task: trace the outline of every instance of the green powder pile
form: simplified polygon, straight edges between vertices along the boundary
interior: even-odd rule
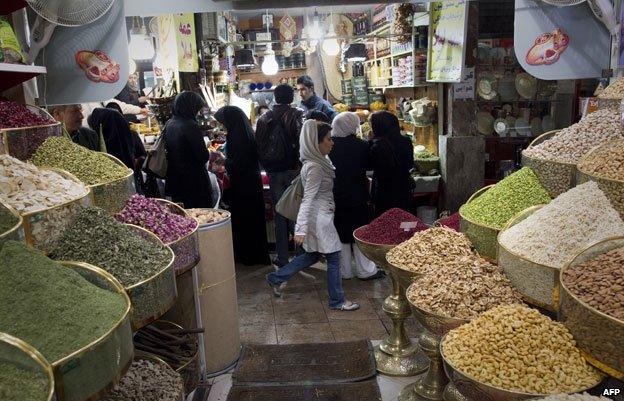
[[[76,144],[65,138],[61,137],[48,137],[33,155],[31,160],[35,165],[53,167],[65,170],[76,176],[81,181],[87,185],[95,185],[104,183],[123,178],[128,174],[128,168],[117,163],[100,152],[95,152]]]
[[[63,260],[83,261],[105,269],[119,280],[122,285],[128,287],[152,276],[169,264],[171,260],[171,254],[164,245],[158,245],[143,238],[133,229],[117,221],[101,208],[90,207],[81,210],[61,236],[51,253],[52,259]]]
[[[40,351],[47,360],[52,363],[88,345],[108,332],[123,317],[126,307],[125,299],[119,294],[103,289],[92,284],[75,271],[63,266],[22,243],[8,240],[0,251],[0,332],[5,332],[25,341]]]
[[[536,205],[549,203],[551,199],[547,191],[540,183],[534,172],[529,167],[525,167],[510,175],[475,199],[461,207],[461,214],[471,221],[498,229],[502,229],[513,216],[527,208]]]
[[[0,235],[13,228],[18,222],[18,218],[11,213],[6,209],[0,205]]]
[[[0,362],[0,400],[5,401],[45,401],[47,398],[47,393],[48,387],[47,378],[44,373],[31,370],[24,369],[17,366],[14,363]]]

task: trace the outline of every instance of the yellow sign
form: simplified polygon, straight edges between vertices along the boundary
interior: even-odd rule
[[[452,1],[440,1],[431,3],[428,55],[427,66],[427,82],[460,82],[464,63],[466,34],[467,30],[467,0],[454,0]]]
[[[178,61],[178,71],[183,72],[197,72],[199,67],[198,63],[197,46],[195,32],[194,16],[191,12],[186,14],[176,14],[173,19],[176,36],[177,53]]]

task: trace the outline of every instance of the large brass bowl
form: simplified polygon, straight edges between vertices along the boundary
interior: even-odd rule
[[[483,257],[491,261],[496,260],[497,250],[497,237],[500,230],[496,228],[480,223],[474,221],[465,216],[464,210],[464,206],[468,204],[483,194],[495,185],[489,185],[478,190],[469,198],[465,205],[462,205],[459,210],[460,218],[460,229],[462,233],[466,234],[472,243],[476,251]]]
[[[568,328],[576,341],[577,346],[588,361],[593,365],[609,375],[624,380],[624,321],[615,318],[597,310],[580,299],[566,285],[563,279],[564,272],[572,267],[590,260],[601,254],[624,246],[624,237],[615,237],[595,244],[583,250],[568,263],[561,271],[559,320]]]
[[[165,244],[172,248],[175,255],[174,265],[176,274],[180,275],[188,271],[197,265],[200,259],[199,246],[199,239],[197,231],[199,227],[199,223],[197,223],[195,229],[191,232],[175,241]],[[182,207],[172,202],[162,199],[154,199],[170,212],[187,218],[191,218]]]
[[[536,174],[541,183],[549,193],[552,198],[554,198],[570,189],[576,185],[576,164],[558,162],[530,157],[523,150],[522,155],[522,165],[530,167]],[[557,134],[560,130],[553,130],[545,133],[536,138],[527,148],[530,148],[551,138]]]
[[[33,347],[27,343],[17,338],[5,333],[0,332],[0,362],[8,363],[22,369],[33,373],[40,377],[42,383],[46,383],[45,392],[41,394],[40,398],[31,401],[52,401],[54,394],[54,377],[52,367],[46,359]],[[9,394],[9,397],[13,396],[16,400],[19,394]]]
[[[543,207],[545,205],[538,205],[526,209],[513,217],[499,234],[498,239],[498,264],[513,285],[522,295],[526,303],[551,311],[556,311],[559,303],[559,289],[557,283],[558,281],[559,269],[553,266],[549,266],[536,263],[514,252],[506,247],[501,243],[500,238],[503,232],[522,221]]]
[[[172,307],[176,300],[177,294],[176,278],[174,268],[174,255],[172,250],[168,247],[166,247],[170,254],[169,262],[160,270],[151,276],[139,282],[125,288],[131,300],[132,306],[131,321],[133,330],[137,330],[142,327],[156,320],[162,316]],[[162,242],[156,235],[141,227],[133,225],[126,224],[131,228],[139,235],[147,241],[156,246],[165,246]]]
[[[395,245],[376,244],[365,241],[359,238],[358,232],[364,227],[360,227],[354,231],[353,236],[356,243],[358,247],[367,258],[374,262],[377,266],[382,268],[388,274],[390,274],[388,263],[386,260],[386,256],[389,251],[395,247]]]
[[[15,224],[11,228],[4,232],[0,232],[0,249],[5,242],[10,240],[21,241],[24,239],[23,219],[19,212],[10,206],[5,204],[0,201],[0,207],[5,213],[9,213],[15,217]]]
[[[132,170],[128,168],[118,158],[106,153],[101,153],[117,164],[126,168],[127,172],[125,176],[114,180],[89,186],[92,192],[93,200],[94,205],[108,211],[111,215],[120,212],[123,208],[127,199],[136,192],[134,181],[134,174]]]
[[[594,148],[589,152],[583,156],[577,167],[578,171],[577,178],[578,185],[591,180],[596,182],[601,190],[603,191],[613,206],[619,213],[621,218],[624,219],[624,181],[608,178],[588,171],[584,164],[587,160],[591,158],[595,152],[607,150],[617,145],[624,143],[624,140],[614,140],[602,144]]]
[[[458,391],[469,401],[519,401],[546,397],[551,394],[534,394],[504,389],[484,383],[480,382],[476,379],[462,372],[452,364],[444,354],[443,345],[446,335],[441,340],[439,346],[445,372]],[[574,392],[581,392],[588,391],[600,384],[601,380],[588,388],[579,390]]]
[[[131,364],[134,350],[130,320],[130,313],[131,305],[130,300],[123,287],[114,277],[104,270],[85,263],[63,261],[59,263],[76,271],[93,284],[105,289],[121,294],[127,306],[124,313],[116,324],[105,334],[84,347],[52,363],[55,380],[56,394],[58,401],[72,401],[97,400],[118,382],[125,373]]]

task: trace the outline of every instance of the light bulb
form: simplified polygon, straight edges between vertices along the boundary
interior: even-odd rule
[[[319,22],[318,18],[315,17],[315,18],[312,25],[309,29],[308,35],[310,39],[317,40],[321,39],[323,35],[323,32],[320,26],[320,22]]]
[[[277,74],[279,68],[276,59],[274,51],[269,48],[266,52],[262,63],[261,68],[263,74],[268,75],[273,75]]]
[[[322,44],[322,48],[325,53],[330,56],[337,56],[340,51],[340,46],[337,39],[335,37],[336,35],[333,27],[333,23],[329,26],[328,35],[331,39],[325,39]]]
[[[148,60],[153,58],[155,53],[153,42],[151,37],[145,33],[140,32],[131,32],[130,37],[129,49],[130,57],[136,60]]]

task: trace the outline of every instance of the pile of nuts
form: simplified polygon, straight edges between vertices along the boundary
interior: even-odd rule
[[[523,151],[523,155],[533,158],[563,163],[575,164],[579,162],[582,156],[596,146],[611,140],[624,139],[624,130],[619,112],[608,109],[604,109],[588,114],[579,122],[571,126],[560,131],[551,138],[544,141]]]
[[[483,383],[507,390],[535,394],[549,394],[577,392],[597,385],[602,379],[601,374],[588,364],[576,346],[571,334],[563,324],[553,321],[538,311],[521,305],[506,305],[491,309],[470,322],[450,331],[441,344],[443,354],[447,361],[461,372]]]
[[[186,209],[188,216],[197,220],[200,225],[211,224],[219,222],[226,219],[230,216],[229,212],[223,210],[215,209],[206,209],[196,208],[194,209]]]
[[[87,185],[95,185],[105,183],[124,178],[128,175],[129,169],[115,162],[104,154],[100,152],[95,152],[76,144],[65,138],[61,137],[51,137],[46,139],[33,155],[31,161],[38,166],[47,166],[54,167],[68,171]]]
[[[599,396],[593,396],[589,394],[584,392],[579,394],[561,394],[551,395],[546,397],[535,401],[611,401],[610,399],[605,397]]]
[[[603,145],[596,149],[585,157],[582,162],[578,164],[578,169],[583,172],[596,176],[613,180],[624,181],[624,140],[618,140]]]
[[[498,267],[478,257],[470,260],[455,261],[427,274],[413,283],[407,290],[407,297],[411,303],[430,313],[451,318],[471,319],[488,310],[500,305],[517,304],[522,302],[522,297],[512,286],[510,282]]]
[[[598,96],[598,98],[605,99],[624,99],[624,77],[620,77],[605,88]]]
[[[461,207],[462,216],[474,222],[501,230],[514,215],[531,206],[549,203],[551,199],[548,192],[540,183],[539,179],[530,168],[526,167],[510,175],[482,194]]]
[[[0,155],[0,200],[4,201],[21,213],[27,213],[46,209],[84,197],[88,193],[88,189],[82,184],[72,180],[64,178],[56,172],[39,169],[33,165],[26,163],[7,155]]]
[[[424,274],[459,260],[471,260],[477,256],[473,250],[470,241],[466,235],[445,227],[435,227],[423,231],[417,232],[413,237],[390,250],[387,255],[387,260],[393,265],[405,270],[417,273]]]
[[[510,251],[535,263],[553,267],[560,268],[580,251],[590,245],[612,236],[624,236],[624,223],[605,195],[595,182],[591,181],[574,188],[561,195],[545,206],[517,224],[502,232],[499,238],[499,243]]]
[[[561,279],[568,289],[582,301],[605,314],[624,321],[624,247],[602,254],[593,259],[566,269]]]
[[[183,384],[182,379],[179,374],[165,363],[142,359],[139,357],[134,360],[130,368],[118,385],[113,388],[101,401],[116,401],[120,400],[129,401],[177,401],[181,398]]]

